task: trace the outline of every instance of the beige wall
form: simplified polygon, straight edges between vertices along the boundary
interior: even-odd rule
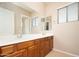
[[[55,42],[54,40],[55,44],[54,48],[57,49],[61,50],[74,54],[79,55],[79,21],[75,21],[77,22],[71,22],[63,24],[60,24],[54,25],[54,30]]]
[[[79,55],[79,21],[72,22],[60,24],[57,24],[55,23],[57,19],[57,10],[56,9],[60,8],[68,4],[71,4],[69,3],[49,3],[47,6],[46,13],[47,11],[46,16],[50,16],[51,15],[52,16],[52,20],[53,24],[52,23],[53,30],[54,34],[53,32],[55,38],[54,41],[54,49],[56,49],[68,52],[69,53],[76,54],[74,55]]]

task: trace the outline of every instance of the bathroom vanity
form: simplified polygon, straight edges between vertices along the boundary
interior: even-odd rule
[[[17,41],[16,43],[10,43],[12,44],[8,43],[4,44],[5,45],[0,45],[0,56],[3,57],[43,57],[47,55],[53,48],[53,36],[44,36],[46,37],[42,37],[28,40],[27,39],[23,41],[19,41],[21,42]]]
[[[52,33],[52,26],[51,26],[52,24],[51,17],[47,17],[45,20],[45,17],[42,21],[41,18],[43,18],[39,16],[40,14],[36,12],[29,12],[29,10],[27,10],[16,5],[17,4],[9,3],[0,3],[0,25],[1,23],[0,28],[0,56],[3,57],[42,57],[47,55],[53,48],[53,35],[51,35]],[[33,14],[39,14],[36,16]],[[49,34],[47,33],[50,32]],[[31,13],[32,15],[30,15]]]

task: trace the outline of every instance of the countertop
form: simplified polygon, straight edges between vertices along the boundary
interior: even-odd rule
[[[43,34],[45,35],[39,34],[28,34],[26,35],[22,35],[22,37],[20,38],[15,37],[17,36],[6,36],[0,37],[0,46],[5,46],[6,45],[13,44],[26,41],[33,40],[45,37],[52,36],[54,35],[52,34]]]

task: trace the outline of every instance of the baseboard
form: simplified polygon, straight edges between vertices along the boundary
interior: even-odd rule
[[[53,50],[61,52],[72,56],[73,57],[79,57],[78,55],[74,54],[64,51],[57,49],[53,49]]]

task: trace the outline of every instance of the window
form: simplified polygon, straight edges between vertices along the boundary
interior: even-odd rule
[[[34,27],[38,26],[39,22],[38,24],[38,17],[33,17],[32,20],[32,26]]]
[[[36,26],[36,22],[35,18],[32,18],[32,26],[35,27]]]
[[[78,9],[78,3],[76,3],[78,2],[74,3],[63,8],[58,9],[58,14],[57,19],[58,17],[58,23],[63,23],[73,21],[77,21],[78,19],[78,12],[79,14]]]
[[[66,8],[63,8],[58,11],[59,15],[59,23],[63,23],[66,22]]]
[[[68,6],[68,21],[74,21],[78,20],[78,3],[74,3]]]

